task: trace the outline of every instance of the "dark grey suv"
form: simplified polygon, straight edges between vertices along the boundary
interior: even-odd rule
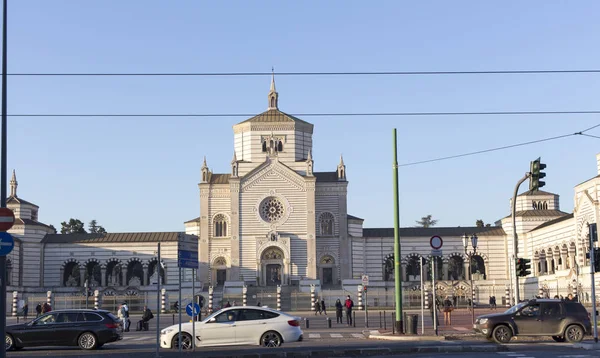
[[[503,313],[478,316],[474,325],[474,331],[483,334],[487,339],[502,343],[508,343],[513,336],[551,336],[556,342],[580,342],[586,334],[591,334],[590,315],[580,302],[554,299],[534,299],[514,306]]]

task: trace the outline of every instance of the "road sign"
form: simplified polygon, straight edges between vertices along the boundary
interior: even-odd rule
[[[5,232],[0,232],[0,256],[5,256],[9,254],[13,249],[14,247],[14,241],[11,235]]]
[[[0,231],[6,231],[10,229],[14,224],[15,218],[14,213],[11,209],[7,208],[0,208]]]
[[[431,256],[437,257],[441,257],[442,255],[442,250],[440,249],[432,249],[431,252]]]
[[[361,279],[362,281],[362,285],[364,286],[368,286],[369,284],[369,276],[367,275],[362,275]]]
[[[441,249],[443,245],[443,241],[441,237],[436,235],[434,236],[432,236],[430,240],[430,246],[433,248],[431,249],[437,250]]]
[[[182,234],[178,236],[178,268],[188,268],[197,269],[199,268],[198,257],[198,238],[194,236]]]
[[[200,311],[200,306],[196,303],[189,303],[186,307],[186,312],[190,317],[199,315]],[[192,305],[194,309],[194,312],[192,311]]]
[[[198,260],[198,252],[196,251],[179,250],[178,253],[178,259],[195,260],[193,259]]]
[[[199,264],[197,259],[193,260],[185,259],[178,259],[178,267],[181,268],[188,268],[197,269],[199,268]]]

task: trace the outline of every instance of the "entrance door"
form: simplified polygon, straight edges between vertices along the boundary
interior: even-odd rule
[[[216,273],[216,276],[217,286],[224,285],[224,283],[226,280],[226,269],[218,269]]]
[[[333,268],[323,268],[323,276],[322,274],[323,280],[323,284],[325,285],[329,285],[333,284]]]
[[[267,265],[266,266],[266,281],[267,286],[273,286],[280,285],[281,283],[281,265],[279,264],[269,264]]]

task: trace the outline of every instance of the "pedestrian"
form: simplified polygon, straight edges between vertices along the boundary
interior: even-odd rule
[[[235,306],[233,307],[237,306],[235,299],[232,304],[232,306]]]
[[[351,326],[353,322],[352,317],[352,311],[354,304],[351,298],[350,299],[350,295],[348,295],[344,305],[346,309],[346,317],[347,325],[350,326]]]
[[[25,303],[23,307],[23,315],[25,320],[27,320],[28,312],[28,303]]]
[[[343,323],[342,318],[343,305],[342,304],[339,298],[336,301],[335,305],[336,309],[336,323]]]
[[[492,296],[492,301],[493,309],[496,310],[497,310],[497,308],[496,297],[494,296]]]
[[[173,307],[175,311],[175,313],[178,313],[179,308],[179,304],[178,301],[174,301],[176,302],[174,303]]]
[[[123,329],[125,329],[125,323],[126,317],[125,319],[123,305],[121,304],[119,304],[117,312],[117,315],[120,320],[123,324]]]
[[[129,317],[129,308],[126,302],[125,301],[122,305],[123,314],[124,320],[124,330],[125,332],[129,332],[130,330],[130,322],[131,324]]]
[[[451,312],[452,312],[454,308],[451,300],[449,296],[446,296],[445,300],[443,301],[444,313],[444,321],[445,325],[451,325]]]
[[[142,318],[139,322],[138,320],[136,331],[142,331],[140,330],[148,331],[148,321],[154,318],[153,314],[150,309],[146,306],[143,307],[143,313]]]
[[[231,305],[229,301],[227,301],[224,307],[225,308],[231,307]]]
[[[468,311],[471,312],[472,310],[472,301],[469,297],[467,300],[468,307]]]
[[[321,306],[318,298],[315,298],[314,307],[315,305],[315,315],[317,315],[317,313],[322,314],[321,311]]]
[[[38,303],[35,309],[36,311],[36,318],[40,316],[42,312],[42,304],[40,303]]]
[[[258,308],[259,307],[261,306],[261,302],[259,300],[257,303]]]
[[[322,297],[321,302],[321,311],[326,315],[327,315],[325,303],[324,299]]]

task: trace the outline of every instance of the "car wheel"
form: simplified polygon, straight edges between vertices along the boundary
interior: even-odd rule
[[[565,342],[565,338],[560,336],[552,336],[552,339],[557,342]]]
[[[564,336],[567,341],[571,343],[577,343],[582,341],[584,334],[583,330],[580,326],[576,325],[569,325],[565,331],[565,335]]]
[[[512,332],[510,328],[508,326],[504,325],[499,325],[494,328],[492,335],[494,339],[497,343],[503,344],[507,343],[511,340],[512,336]]]
[[[187,333],[182,333],[184,332],[181,333],[181,337],[182,345],[181,343],[182,350],[187,350],[192,349],[192,336]],[[179,349],[179,334],[175,334],[175,335],[172,340],[172,345],[171,345],[173,349]]]
[[[9,334],[6,334],[5,337],[5,350],[7,351],[15,349],[14,341],[13,337]]]
[[[282,342],[282,339],[280,335],[276,332],[272,331],[268,331],[262,335],[260,342],[260,345],[266,347],[277,347],[281,346]]]
[[[88,350],[92,350],[96,348],[98,344],[96,336],[93,333],[89,332],[84,332],[84,333],[80,335],[78,340],[78,344],[81,349]]]

